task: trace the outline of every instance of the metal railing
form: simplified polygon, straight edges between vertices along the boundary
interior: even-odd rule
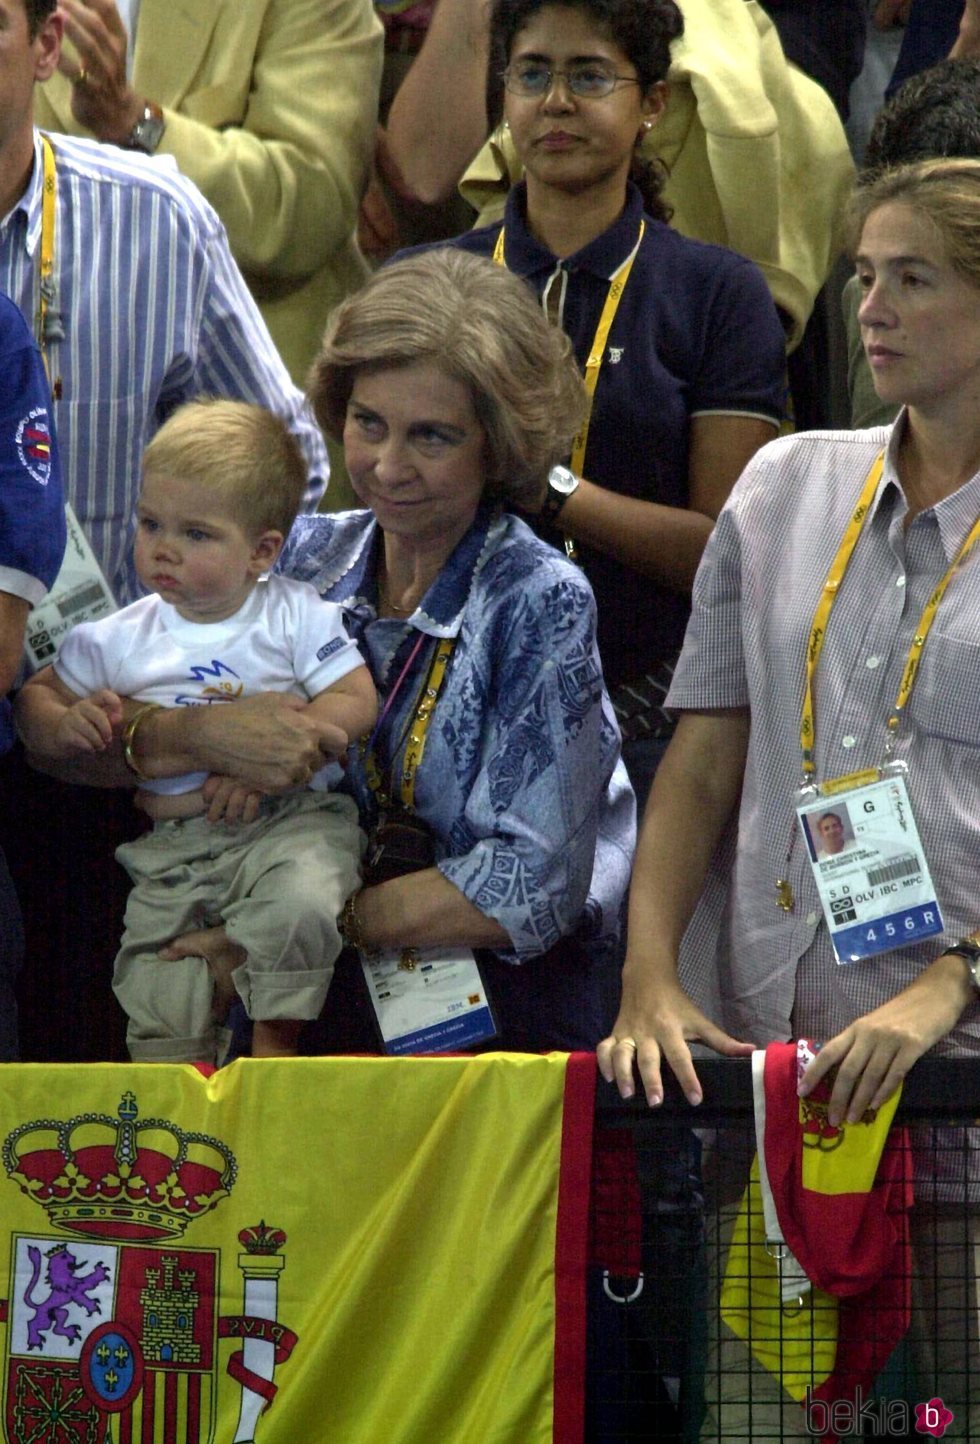
[[[878,1304],[862,1311],[809,1294],[781,1308],[763,1306],[758,1290],[773,1273],[772,1255],[730,1240],[756,1145],[750,1061],[712,1058],[697,1061],[705,1102],[693,1109],[668,1077],[663,1106],[650,1110],[641,1096],[625,1103],[607,1084],[599,1083],[589,1304],[588,1437],[597,1444],[631,1440],[711,1441],[888,1438],[980,1439],[980,1347],[978,1341],[980,1234],[969,1199],[980,1199],[980,1109],[980,1059],[924,1059],[909,1073],[893,1125],[911,1145],[901,1153],[903,1176],[915,1168],[910,1250],[885,1278]],[[856,1328],[877,1365],[868,1376],[847,1375],[834,1403],[832,1390],[819,1392],[830,1362],[846,1372],[854,1358],[834,1342]],[[721,1285],[728,1269],[730,1287],[747,1289],[746,1330],[765,1367],[722,1318]],[[774,1371],[794,1361],[793,1381],[801,1403],[782,1387]],[[841,1241],[828,1236],[828,1250]]]

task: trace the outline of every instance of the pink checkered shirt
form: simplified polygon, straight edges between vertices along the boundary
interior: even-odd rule
[[[929,595],[947,569],[980,511],[980,474],[902,530],[906,503],[893,466],[901,418],[894,429],[803,434],[778,440],[757,453],[721,514],[696,580],[691,620],[668,704],[679,709],[750,708],[752,724],[731,887],[723,899],[731,853],[719,858],[682,952],[682,982],[735,1036],[760,1044],[801,1034],[825,1040],[905,987],[943,947],[939,937],[844,967],[835,962],[802,838],[794,828],[793,798],[801,779],[800,716],[806,645],[817,600],[866,476],[879,452],[887,445],[885,468],[871,511],[833,608],[815,681],[817,779],[837,776],[882,761],[885,730],[913,633]],[[909,792],[950,941],[980,926],[980,547],[954,578],[935,618],[895,749],[909,764]],[[980,1004],[971,1006],[937,1052],[980,1052]],[[774,879],[785,876],[791,880],[797,905],[790,915],[777,908]]]

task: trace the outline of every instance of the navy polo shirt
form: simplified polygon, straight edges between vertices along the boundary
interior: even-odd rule
[[[530,234],[525,223],[525,188],[522,182],[510,191],[505,214],[505,263],[541,296],[552,276],[552,292],[560,296],[565,271],[565,295],[559,318],[583,369],[606,298],[610,279],[636,245],[642,217],[647,225],[610,333],[594,399],[584,474],[591,480],[618,493],[675,506],[687,506],[688,422],[693,415],[711,412],[756,414],[778,423],[783,413],[785,360],[784,335],[767,285],[756,265],[727,249],[691,240],[644,214],[641,193],[630,183],[625,209],[614,225],[578,252],[560,261]],[[629,567],[581,545],[580,558],[596,594],[599,610],[599,644],[607,682],[613,687],[679,652],[689,611],[689,599],[653,583]],[[459,236],[450,244],[492,258],[500,223]]]

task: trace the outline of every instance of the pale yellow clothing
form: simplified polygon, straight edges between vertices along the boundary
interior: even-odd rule
[[[678,0],[685,22],[685,35],[673,45],[669,98],[665,113],[644,142],[644,151],[662,158],[671,173],[663,196],[673,210],[672,226],[687,236],[728,246],[758,264],[777,304],[792,321],[788,342],[795,346],[839,249],[837,221],[855,174],[843,128],[827,92],[785,60],[775,27],[755,0]],[[465,173],[459,190],[479,212],[478,225],[501,218],[507,190],[522,174],[510,136],[502,127],[492,136]]]
[[[141,0],[134,52],[132,84],[138,95],[162,105],[167,125],[157,154],[170,154],[216,209],[228,232],[230,246],[294,381],[303,386],[332,305],[361,284],[367,273],[353,236],[374,142],[384,33],[368,0]],[[58,73],[35,91],[35,119],[42,129],[87,135],[72,116],[69,83]]]

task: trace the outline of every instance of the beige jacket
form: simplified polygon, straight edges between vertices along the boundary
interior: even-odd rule
[[[837,224],[841,207],[855,176],[845,134],[833,104],[823,89],[786,61],[774,26],[756,0],[677,0],[685,18],[685,34],[672,48],[669,102],[662,118],[644,142],[644,150],[663,159],[671,174],[663,195],[673,209],[673,226],[687,236],[728,246],[754,261],[764,273],[776,302],[791,320],[790,347],[798,341],[818,293],[839,250]],[[509,134],[499,128],[474,160],[459,186],[464,197],[480,211],[478,225],[499,219],[508,187],[522,174]]]
[[[370,0],[142,0],[133,61],[133,88],[163,107],[167,124],[158,152],[174,155],[182,172],[196,183],[224,222],[233,252],[293,378],[303,385],[331,306],[361,283],[367,271],[352,238],[374,142],[383,32]],[[71,113],[69,83],[59,73],[35,92],[35,120],[40,128],[84,135]]]

